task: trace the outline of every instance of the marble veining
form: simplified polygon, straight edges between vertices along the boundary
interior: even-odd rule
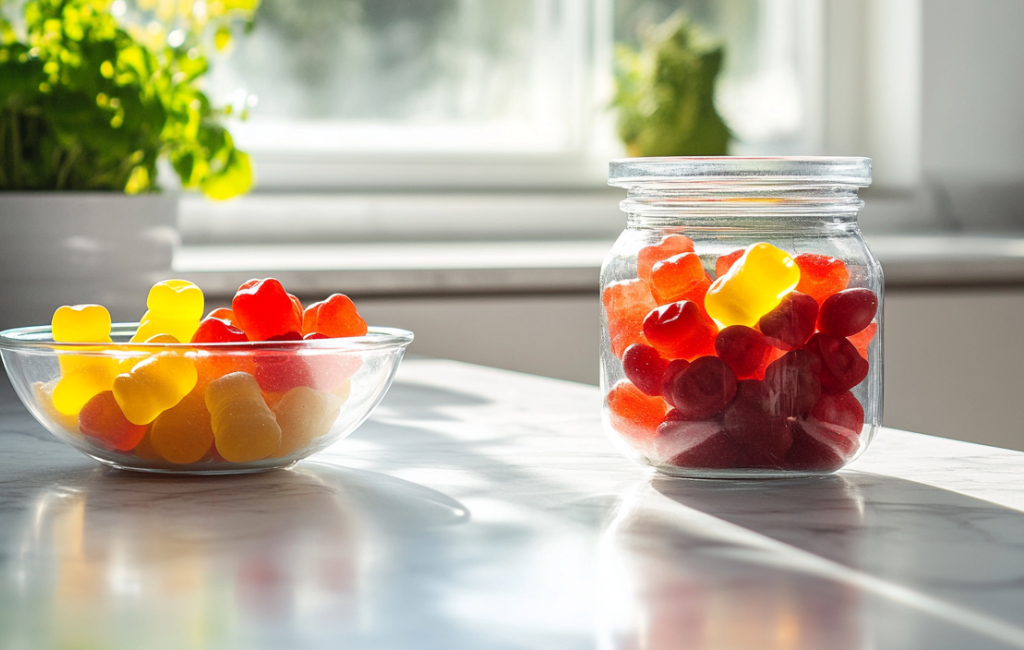
[[[100,647],[105,648],[830,648],[1024,648],[1024,454],[885,429],[865,455],[844,472],[822,479],[736,482],[675,480],[654,475],[619,456],[600,430],[598,390],[592,387],[447,361],[409,360],[377,413],[355,435],[289,470],[234,477],[181,478],[139,475],[105,468],[54,439],[32,420],[7,387],[0,394],[0,648]]]

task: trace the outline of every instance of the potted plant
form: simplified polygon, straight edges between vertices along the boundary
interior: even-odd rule
[[[237,149],[220,119],[237,108],[216,109],[197,85],[208,69],[206,53],[210,45],[223,50],[230,41],[233,26],[251,24],[258,0],[136,0],[31,0],[16,2],[0,0],[0,327],[47,321],[54,308],[63,303],[98,302],[110,306],[115,318],[137,319],[145,305],[137,304],[138,288],[168,274],[176,239],[177,196],[158,192],[157,161],[166,159],[185,189],[198,189],[212,199],[226,199],[249,191],[253,176],[249,157]]]

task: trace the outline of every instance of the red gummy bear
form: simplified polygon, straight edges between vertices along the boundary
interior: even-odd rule
[[[602,301],[608,320],[608,328],[612,350],[616,357],[621,357],[626,348],[635,343],[648,343],[643,333],[643,322],[649,312],[657,307],[647,283],[638,279],[609,283],[602,292]]]
[[[857,451],[864,420],[864,411],[862,405],[849,391],[837,394],[824,393],[805,419],[798,420],[794,427],[794,442],[786,458],[786,467],[793,469],[828,471],[840,468]]]
[[[817,301],[810,296],[794,291],[784,296],[778,306],[759,320],[758,328],[770,344],[777,348],[788,351],[802,347],[814,333],[819,309]]]
[[[825,390],[835,393],[849,390],[864,380],[869,370],[869,364],[852,343],[844,338],[819,333],[810,338],[805,348],[820,360],[818,375],[820,381]]]
[[[772,348],[761,333],[751,328],[741,325],[734,325],[725,328],[719,332],[715,341],[715,350],[717,354],[733,371],[738,379],[762,379],[766,368],[770,360]]]
[[[717,279],[728,273],[734,263],[745,253],[745,249],[740,249],[730,253],[722,255],[717,258],[715,268]]]
[[[679,467],[702,469],[722,469],[734,467],[738,464],[741,449],[725,432],[722,424],[714,420],[689,421],[682,418],[677,411],[670,411],[663,424],[658,427],[653,445],[653,453],[659,462]]]
[[[714,353],[714,342],[717,331],[715,324],[707,317],[696,303],[689,301],[679,301],[653,309],[643,321],[643,333],[648,341],[665,357],[676,359],[689,359]]]
[[[638,389],[648,395],[661,397],[662,393],[662,383],[669,361],[661,357],[653,347],[642,344],[633,344],[624,352],[622,360],[625,375]]]
[[[676,359],[670,361],[667,366],[662,378],[661,389],[661,396],[667,400],[674,389],[676,379],[682,371],[689,367],[690,362],[684,359]]]
[[[764,407],[762,398],[763,392],[762,382],[755,380],[744,380],[737,382],[736,396],[723,411],[723,420],[726,432],[743,449],[742,458],[744,465],[755,468],[778,467],[782,465],[782,460],[792,443],[793,435],[785,418],[772,414]]]
[[[191,343],[211,343],[244,342],[248,341],[246,334],[228,321],[211,315],[202,320],[198,328],[191,338]]]
[[[652,269],[655,264],[661,261],[680,254],[694,252],[694,243],[690,238],[680,235],[669,235],[662,238],[659,243],[642,248],[638,253],[637,264],[638,278],[646,282],[650,282]]]
[[[210,312],[205,318],[216,318],[227,322],[233,326],[237,327],[235,323],[235,316],[233,310],[226,308],[218,308]]]
[[[870,343],[873,339],[877,331],[877,323],[872,322],[862,331],[847,338],[855,347],[864,359],[868,359],[868,351]]]
[[[688,420],[699,420],[707,418],[721,411],[735,396],[737,383],[734,372],[719,358],[712,356],[705,356],[697,359],[676,375],[665,395],[667,401],[679,412],[679,416]]]
[[[650,287],[656,302],[660,305],[683,300],[689,300],[703,306],[704,298],[711,283],[711,278],[704,270],[700,257],[694,253],[683,253],[659,262],[654,265],[651,272]]]
[[[822,362],[819,356],[807,350],[794,350],[787,353],[777,360],[770,363],[766,370],[762,390],[762,399],[769,414],[780,417],[790,417],[807,413],[817,401],[821,393],[821,383],[819,379],[821,372]]]
[[[325,300],[309,306],[304,312],[302,322],[302,334],[308,334],[316,332],[335,338],[367,335],[368,330],[367,324],[358,313],[352,300],[343,294],[334,294]]]
[[[103,447],[120,451],[128,451],[134,448],[144,437],[147,427],[143,425],[135,425],[126,418],[114,397],[113,392],[108,390],[95,395],[83,407],[79,415],[79,428],[83,434],[92,438]]]
[[[865,329],[875,316],[878,306],[877,296],[870,290],[862,288],[841,291],[829,297],[822,303],[817,320],[817,328],[820,332],[839,337],[847,337],[855,334]]]
[[[232,309],[235,315],[237,325],[246,333],[250,340],[264,341],[293,332],[298,333],[302,328],[302,319],[301,304],[298,310],[292,296],[286,292],[278,280],[271,278],[260,280],[251,280],[242,285],[237,292],[232,302]]]
[[[256,360],[255,377],[262,391],[269,393],[283,393],[300,386],[304,386],[328,393],[339,387],[360,369],[362,360],[358,353],[341,354],[335,351],[319,354],[314,351],[301,354],[297,348],[293,350],[286,349],[257,353]],[[281,341],[294,341],[303,340],[300,334],[294,332],[271,339]]]
[[[611,425],[617,431],[635,442],[641,443],[652,437],[669,409],[662,398],[649,396],[643,393],[628,381],[621,381],[610,390],[607,396]]]
[[[795,290],[801,293],[811,296],[819,305],[830,296],[846,288],[849,281],[849,272],[844,262],[837,258],[824,255],[809,253],[800,253],[793,258],[800,271],[800,280]]]

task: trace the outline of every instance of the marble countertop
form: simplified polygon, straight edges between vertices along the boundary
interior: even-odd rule
[[[376,415],[350,438],[290,470],[236,477],[162,478],[106,469],[62,445],[35,423],[6,386],[0,393],[0,648],[508,648],[830,648],[1024,648],[1024,454],[885,429],[868,452],[848,469],[826,479],[743,482],[683,481],[652,476],[618,455],[600,431],[597,388],[447,361],[409,360]]]

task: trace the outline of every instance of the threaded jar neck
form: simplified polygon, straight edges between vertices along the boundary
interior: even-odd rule
[[[642,158],[611,161],[609,169],[609,184],[627,188],[627,198],[619,205],[627,214],[630,227],[658,227],[725,219],[742,221],[775,220],[803,222],[822,221],[838,223],[855,223],[857,212],[864,206],[858,195],[859,188],[870,184],[871,160],[866,158]]]

